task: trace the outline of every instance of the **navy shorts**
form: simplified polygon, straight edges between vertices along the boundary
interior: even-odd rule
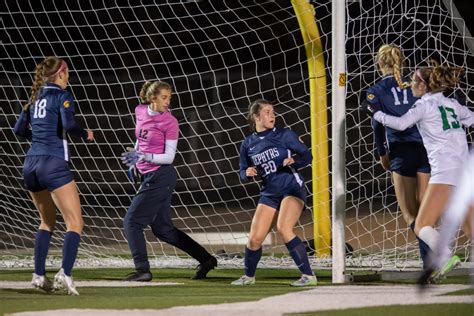
[[[417,173],[430,173],[430,167],[425,147],[422,143],[414,142],[397,142],[393,143],[390,143],[389,150],[389,160],[390,158],[391,171],[407,177],[416,177]]]
[[[70,170],[68,162],[58,157],[52,156],[27,156],[25,160],[23,172],[25,188],[29,191],[34,192],[42,191],[46,189],[51,192],[60,187],[74,180],[73,174]]]
[[[306,197],[306,190],[304,186],[302,187],[293,189],[284,194],[279,196],[273,196],[261,195],[258,203],[260,204],[264,204],[278,210],[280,207],[282,201],[285,197],[289,196],[293,196],[302,200],[304,204],[305,203]]]

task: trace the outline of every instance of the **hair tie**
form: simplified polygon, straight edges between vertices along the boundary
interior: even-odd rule
[[[417,77],[418,78],[422,81],[422,82],[426,84],[426,82],[423,78],[419,69],[418,70],[417,69],[415,73]]]
[[[61,64],[59,68],[55,73],[50,76],[51,77],[55,76],[60,73],[60,72],[66,68],[67,68],[67,63],[63,60],[61,60]]]

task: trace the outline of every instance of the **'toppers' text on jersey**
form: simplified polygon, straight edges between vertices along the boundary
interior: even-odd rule
[[[138,105],[135,110],[136,118],[136,124],[135,135],[138,142],[138,151],[160,154],[165,152],[165,144],[166,140],[178,140],[179,134],[179,128],[177,119],[169,111],[160,113],[155,111],[152,115],[148,109],[148,105]],[[160,168],[160,165],[141,160],[136,165],[138,170],[143,174],[155,171]]]
[[[301,187],[305,184],[302,176],[298,173],[298,169],[305,166],[311,162],[311,156],[307,147],[299,140],[297,135],[289,129],[275,128],[258,133],[256,132],[248,136],[243,142],[240,149],[240,176],[243,181],[248,181],[246,174],[247,167],[255,166],[259,175],[261,176],[263,184],[261,191],[261,196],[283,196],[295,186]],[[294,154],[298,154],[294,164],[289,166],[283,167],[283,161]]]

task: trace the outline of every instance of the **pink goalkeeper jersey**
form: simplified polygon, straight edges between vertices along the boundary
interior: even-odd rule
[[[154,115],[150,115],[148,112],[148,105],[141,104],[137,106],[135,110],[136,118],[136,125],[135,134],[138,141],[138,147],[139,151],[146,153],[163,154],[165,151],[165,142],[168,140],[178,140],[179,134],[179,128],[177,119],[169,112],[158,113]],[[141,174],[145,174],[156,170],[160,168],[160,165],[144,161],[139,161],[136,165]]]

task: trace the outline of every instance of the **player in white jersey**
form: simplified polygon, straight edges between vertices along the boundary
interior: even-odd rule
[[[443,274],[442,268],[445,262],[449,261],[451,254],[449,250],[454,239],[462,222],[465,218],[470,222],[472,227],[474,219],[474,150],[472,148],[469,159],[464,166],[461,178],[452,195],[444,213],[440,229],[440,236],[439,241],[430,259],[430,263],[425,272],[420,278],[419,282],[422,284],[426,283],[426,279],[432,276],[434,271],[438,271],[438,274]],[[471,248],[471,258],[474,259],[474,249]],[[473,233],[471,229],[470,233],[471,245],[472,244]]]
[[[423,139],[431,167],[431,176],[426,193],[421,203],[418,216],[415,225],[415,233],[433,250],[438,242],[439,236],[438,232],[433,228],[444,210],[453,188],[457,184],[457,180],[461,175],[463,166],[468,157],[468,149],[466,135],[462,125],[469,126],[474,125],[474,113],[466,107],[461,105],[454,99],[446,97],[442,93],[455,86],[459,80],[459,74],[463,69],[444,67],[434,63],[432,67],[418,69],[412,77],[412,87],[413,95],[421,97],[407,113],[400,117],[391,116],[381,112],[377,105],[369,104],[364,104],[364,110],[377,121],[391,128],[403,130],[416,124]],[[461,261],[454,255],[447,263],[448,267],[442,270],[447,273]]]

